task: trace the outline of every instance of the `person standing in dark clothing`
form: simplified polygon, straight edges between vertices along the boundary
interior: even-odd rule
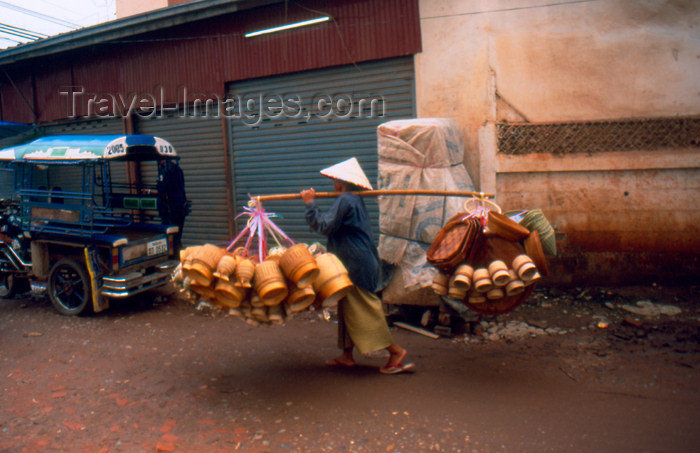
[[[345,266],[354,285],[353,290],[338,303],[338,345],[342,350],[342,355],[326,362],[329,366],[355,366],[353,351],[356,347],[360,353],[365,354],[384,349],[390,353],[389,361],[379,370],[384,374],[396,374],[414,370],[414,363],[403,363],[407,354],[406,350],[394,342],[385,317],[381,301],[375,294],[379,277],[379,258],[373,239],[369,214],[362,198],[354,192],[363,189],[372,189],[370,184],[356,159],[352,158],[320,172],[333,179],[335,191],[342,193],[326,213],[322,213],[315,201],[315,192],[313,188],[301,192],[301,196],[306,205],[305,218],[311,229],[328,237],[327,250],[337,256]]]
[[[181,244],[181,240],[185,219],[188,213],[188,207],[185,189],[184,175],[179,165],[175,162],[169,159],[164,159],[159,162],[159,173],[157,187],[159,198],[158,208],[159,214],[163,223],[178,226],[178,231],[175,237],[175,252],[179,251]]]

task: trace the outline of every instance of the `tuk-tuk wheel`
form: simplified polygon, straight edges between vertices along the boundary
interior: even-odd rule
[[[7,272],[0,272],[0,298],[5,298],[9,299],[14,297],[17,292],[17,279],[13,273]]]
[[[83,314],[89,311],[92,307],[90,282],[84,265],[69,258],[65,258],[60,260],[51,268],[48,279],[48,290],[50,299],[55,308],[62,314],[71,316]]]

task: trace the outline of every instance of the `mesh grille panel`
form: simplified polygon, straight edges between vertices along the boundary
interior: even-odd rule
[[[600,121],[565,123],[497,123],[498,152],[511,155],[538,154],[545,153],[552,154],[593,153],[619,151],[649,150],[700,147],[700,117],[688,117],[684,118]]]

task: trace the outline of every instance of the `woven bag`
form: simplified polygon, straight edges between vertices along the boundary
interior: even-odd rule
[[[426,257],[429,263],[435,267],[445,272],[450,272],[463,262],[468,260],[476,245],[480,243],[482,239],[482,228],[479,219],[472,217],[464,213],[460,213],[450,219],[440,230],[427,252]]]

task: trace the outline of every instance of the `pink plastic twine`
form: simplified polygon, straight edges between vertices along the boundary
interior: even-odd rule
[[[245,214],[249,217],[246,226],[233,240],[226,249],[230,252],[237,242],[244,236],[248,235],[245,245],[246,252],[250,252],[250,246],[256,233],[258,238],[258,254],[261,263],[266,258],[267,252],[267,237],[268,231],[272,234],[276,233],[291,244],[296,242],[288,236],[270,219],[276,216],[276,214],[264,210],[260,201],[250,195],[250,200],[247,206],[243,207],[244,211],[234,218],[237,219]]]

